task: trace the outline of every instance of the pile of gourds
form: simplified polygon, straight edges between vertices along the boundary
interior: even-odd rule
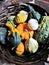
[[[7,39],[10,44],[13,45],[14,48],[11,49],[13,49],[16,48],[16,53],[17,55],[22,55],[26,49],[26,51],[31,53],[35,53],[37,51],[38,48],[38,42],[35,39],[32,38],[34,34],[34,30],[37,30],[38,27],[38,21],[36,19],[33,18],[30,18],[29,20],[27,20],[28,19],[28,15],[31,14],[24,10],[19,11],[16,16],[11,16],[8,18],[8,20],[5,25],[6,25],[6,27],[8,27],[9,30],[8,30],[8,36],[7,36]],[[32,44],[30,45],[30,44]],[[36,26],[35,25],[36,25]],[[28,42],[27,41],[28,41]],[[27,43],[26,43],[27,42]]]
[[[2,44],[5,44],[6,43],[6,40],[8,41],[8,43],[12,45],[12,50],[15,49],[15,53],[19,56],[22,55],[26,50],[27,52],[34,53],[37,52],[39,44],[38,42],[42,41],[42,37],[40,35],[42,34],[42,32],[44,32],[45,30],[43,30],[44,29],[46,28],[46,30],[48,30],[49,31],[49,25],[47,23],[48,29],[46,28],[46,25],[42,21],[41,24],[38,23],[41,17],[42,18],[41,15],[39,14],[40,13],[34,10],[34,8],[33,7],[27,4],[24,3],[19,4],[20,6],[28,7],[28,8],[30,12],[28,12],[24,10],[20,10],[15,17],[15,15],[11,15],[8,19],[7,22],[5,23],[6,28],[4,28],[2,27],[2,28],[0,28],[0,30],[1,32],[0,32],[0,41]],[[47,16],[44,17],[43,15],[43,18],[47,19],[45,17],[47,17]],[[47,37],[45,38],[46,39],[48,36],[49,35],[49,32],[47,34],[48,34]],[[47,20],[46,21],[44,19],[41,19],[46,22]],[[43,38],[45,33],[43,33]],[[4,34],[3,38],[1,35],[3,35]],[[28,20],[28,17],[29,17],[29,20]],[[43,28],[42,28],[42,25],[43,25]],[[45,28],[44,28],[44,25],[45,25]],[[42,31],[41,31],[41,28],[42,28]],[[49,19],[47,18],[48,20],[49,21]],[[30,18],[29,15],[30,15]],[[3,29],[5,29],[3,30]],[[39,41],[39,40],[41,40]],[[49,23],[49,22],[48,22]],[[4,33],[3,33],[4,32]],[[4,42],[3,42],[4,41]]]

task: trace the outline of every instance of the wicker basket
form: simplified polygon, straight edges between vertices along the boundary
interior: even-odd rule
[[[14,55],[9,51],[7,46],[0,45],[0,55],[2,57],[8,61],[15,64],[22,64],[23,65],[23,64],[31,64],[31,63],[36,63],[42,60],[44,61],[46,61],[48,55],[48,52],[49,52],[48,46],[49,47],[49,44],[48,44],[49,43],[49,37],[45,40],[43,45],[41,45],[40,51],[35,54],[28,54],[28,55],[26,55],[25,54],[19,57],[20,56]],[[0,16],[1,18],[0,18],[0,26],[4,26],[5,23],[4,21],[6,21],[7,19],[10,15],[12,15],[16,13],[20,10],[24,9],[24,10],[27,10],[28,9],[21,6],[19,4],[16,4],[16,5],[10,5],[5,7],[5,9],[2,12],[0,12]],[[35,9],[36,10],[41,13],[41,15],[46,15],[44,14],[46,11],[42,8],[34,4],[30,4],[31,6],[33,6]],[[49,13],[47,12],[48,15],[49,15]],[[29,4],[29,3],[28,3]]]

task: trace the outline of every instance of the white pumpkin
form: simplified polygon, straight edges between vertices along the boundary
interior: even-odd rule
[[[35,19],[30,19],[28,22],[29,25],[32,30],[37,30],[38,28],[38,21]]]
[[[28,49],[30,53],[35,53],[38,49],[38,43],[35,39],[31,38],[29,40]]]

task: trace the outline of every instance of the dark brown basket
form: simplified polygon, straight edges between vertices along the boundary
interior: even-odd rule
[[[34,54],[31,54],[30,53],[26,55],[25,54],[19,57],[19,56],[15,55],[12,54],[11,52],[8,50],[8,46],[3,46],[3,45],[0,45],[0,56],[7,60],[8,61],[12,63],[15,63],[15,64],[22,64],[23,65],[24,64],[25,65],[26,64],[36,63],[40,61],[46,61],[49,52],[49,35],[48,38],[45,40],[43,45],[41,45],[40,50],[37,53]],[[23,9],[28,11],[27,8],[25,8],[21,6],[19,4],[16,4],[16,5],[9,5],[9,6],[6,6],[2,12],[0,12],[0,26],[4,26],[5,22],[10,15],[14,15],[15,13],[19,12],[19,10],[22,10]],[[36,10],[41,13],[41,15],[45,15],[45,13],[46,11],[42,8],[34,4],[30,4],[31,6],[33,6],[35,9]],[[47,13],[49,15],[48,11]],[[29,3],[28,3],[29,4]]]

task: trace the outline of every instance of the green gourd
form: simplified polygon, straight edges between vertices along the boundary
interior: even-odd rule
[[[41,14],[39,12],[35,11],[35,9],[30,5],[26,3],[20,3],[19,5],[26,7],[29,9],[30,13],[29,14],[31,19],[33,17],[39,21],[40,17],[41,19]]]
[[[40,24],[39,25],[38,29],[36,30],[38,31],[36,31],[34,36],[36,40],[40,43],[44,42],[49,35],[49,16],[43,16]]]
[[[22,38],[21,37],[17,32],[13,33],[11,35],[7,36],[7,39],[10,44],[14,46],[16,46],[20,43]]]
[[[8,29],[11,31],[12,31],[12,33],[11,34],[7,36],[7,40],[11,45],[16,46],[21,42],[21,37],[19,33],[17,32],[13,32],[13,31],[9,29],[11,28],[12,29],[13,27],[14,29],[13,30],[15,29],[15,27],[14,20],[15,16],[10,16],[8,19],[7,24],[8,22],[9,26],[6,26],[10,28]],[[11,27],[9,27],[11,25],[13,26]]]
[[[11,17],[10,15],[7,22],[12,24],[14,28],[16,25],[14,24],[14,20],[15,16],[11,15]]]
[[[6,40],[7,30],[5,27],[0,27],[0,40],[1,44],[6,44]]]

